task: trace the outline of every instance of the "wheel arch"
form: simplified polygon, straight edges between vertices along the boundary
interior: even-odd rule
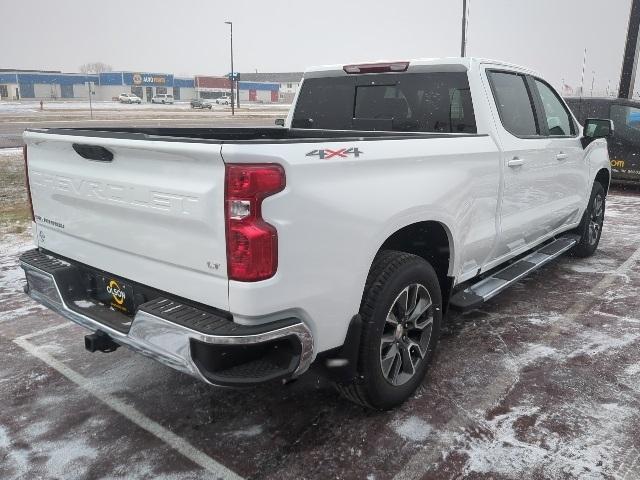
[[[443,301],[445,308],[447,304],[453,281],[454,244],[452,232],[445,224],[439,221],[429,220],[415,222],[404,226],[389,235],[378,249],[374,257],[384,250],[394,250],[414,254],[429,262],[436,272],[440,284]]]
[[[603,187],[605,191],[605,195],[607,195],[609,189],[611,176],[609,170],[605,168],[601,168],[596,174],[594,180],[595,182],[599,182]]]

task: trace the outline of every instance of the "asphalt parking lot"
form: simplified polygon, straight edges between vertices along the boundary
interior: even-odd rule
[[[418,393],[401,408],[387,413],[370,412],[342,400],[327,382],[311,373],[288,385],[272,384],[244,390],[216,389],[122,348],[111,354],[85,352],[83,342],[85,331],[35,304],[22,293],[24,279],[16,257],[31,245],[26,231],[0,218],[0,304],[0,479],[99,479],[108,478],[149,479],[251,478],[256,479],[602,479],[631,480],[640,478],[640,199],[640,190],[614,191],[608,198],[604,233],[597,255],[587,260],[566,256],[519,283],[478,310],[464,315],[451,315],[433,366]],[[0,175],[14,183],[0,187],[0,214],[8,197],[25,198],[18,188],[19,151],[0,156]]]

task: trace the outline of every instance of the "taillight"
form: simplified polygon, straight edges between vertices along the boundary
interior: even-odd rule
[[[229,279],[248,282],[263,280],[271,277],[276,273],[278,258],[276,229],[262,218],[262,201],[267,197],[283,190],[286,184],[284,168],[276,164],[227,164],[225,178],[225,211],[228,273]]]
[[[27,147],[25,144],[23,148],[24,167],[25,171],[25,184],[32,221],[35,221],[34,211],[33,208],[33,204],[30,187],[29,177],[28,170]]]
[[[407,70],[410,62],[386,62],[382,63],[357,64],[345,65],[342,69],[348,74],[376,73],[395,72],[403,72]]]

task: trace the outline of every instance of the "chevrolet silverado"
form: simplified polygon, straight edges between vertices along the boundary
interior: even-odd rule
[[[614,130],[610,120],[586,119],[582,127],[552,86],[534,71],[502,62],[471,58],[453,58],[322,66],[308,70],[283,128],[66,128],[28,129],[25,133],[25,165],[32,210],[35,248],[21,255],[29,296],[90,331],[84,341],[87,350],[109,352],[123,345],[213,385],[240,386],[298,377],[312,366],[330,377],[344,397],[370,408],[388,409],[403,403],[423,381],[448,309],[471,310],[566,251],[580,258],[594,254],[601,235],[610,170],[605,138]]]

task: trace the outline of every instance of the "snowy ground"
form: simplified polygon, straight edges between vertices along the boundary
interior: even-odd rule
[[[89,354],[83,348],[84,331],[32,302],[22,293],[23,279],[16,257],[30,245],[26,233],[2,233],[0,254],[0,479],[36,478],[139,478],[374,479],[595,479],[636,480],[640,476],[640,195],[615,193],[609,197],[605,229],[598,254],[588,260],[565,257],[524,280],[476,311],[462,316],[453,314],[425,383],[411,400],[391,413],[371,413],[340,399],[326,382],[310,373],[289,386],[270,385],[244,390],[215,389],[122,348],[112,354]]]
[[[40,110],[37,102],[0,102],[0,149],[22,145],[22,133],[27,128],[39,128],[62,127],[74,128],[91,127],[97,128],[104,127],[218,127],[225,126],[248,127],[252,126],[273,127],[275,118],[285,118],[291,105],[271,104],[241,104],[241,108],[235,110],[235,115],[231,115],[230,106],[216,105],[211,109],[192,109],[189,104],[184,102],[171,105],[154,104],[128,105],[115,102],[95,102],[92,115],[87,102],[45,102],[44,110]]]
[[[123,104],[119,102],[109,101],[95,101],[91,103],[94,111],[108,110],[135,111],[192,111],[189,101],[178,101],[172,105],[154,104],[150,103],[134,104]],[[40,101],[0,101],[0,116],[4,114],[25,113],[40,113]],[[72,101],[52,100],[43,100],[44,111],[78,110],[89,111],[90,106],[88,101],[76,100]],[[263,104],[257,103],[241,102],[241,110],[249,110],[253,111],[268,110],[288,110],[291,106],[287,104]],[[214,105],[213,110],[230,111],[230,106],[220,105]]]

